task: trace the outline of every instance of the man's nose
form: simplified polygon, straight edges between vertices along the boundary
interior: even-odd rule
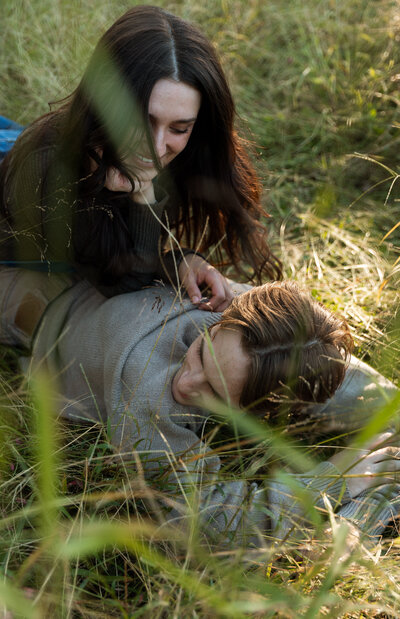
[[[194,397],[199,395],[200,388],[204,381],[203,371],[192,371],[188,370],[182,374],[181,379],[181,384],[185,391],[187,393]]]

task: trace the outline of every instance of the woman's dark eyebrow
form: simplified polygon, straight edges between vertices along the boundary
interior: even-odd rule
[[[183,124],[192,123],[196,121],[197,119],[197,117],[192,117],[194,118],[184,119],[174,120],[173,123],[176,124]]]
[[[178,119],[174,120],[172,124],[186,124],[195,122],[197,119],[197,117],[192,117],[194,118],[184,119]],[[151,114],[149,114],[149,118],[152,119],[156,118]]]
[[[204,351],[205,335],[201,336],[200,351],[200,359],[203,370],[204,370],[203,351]],[[213,393],[213,395],[220,400],[222,399],[220,395],[216,392],[212,385],[207,381],[209,386]]]

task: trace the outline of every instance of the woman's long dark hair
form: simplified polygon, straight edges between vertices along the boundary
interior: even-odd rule
[[[108,166],[116,166],[129,177],[121,152],[134,151],[137,140],[146,135],[152,150],[148,113],[148,104],[153,87],[159,79],[175,79],[196,88],[201,94],[201,107],[187,146],[160,174],[160,185],[168,190],[175,214],[172,222],[177,240],[201,251],[217,246],[211,260],[220,264],[225,260],[233,264],[239,273],[244,273],[241,262],[252,267],[251,279],[258,282],[263,278],[278,279],[281,274],[281,264],[267,246],[265,226],[258,220],[265,214],[260,205],[260,185],[246,153],[246,143],[236,135],[234,127],[235,109],[230,90],[213,47],[202,33],[186,21],[154,6],[138,6],[129,10],[112,25],[99,41],[79,86],[60,108],[39,120],[39,131],[48,123],[58,126],[60,132],[59,157],[68,164],[72,180],[77,179],[79,215],[74,221],[72,234],[77,262],[94,261],[111,274],[120,275],[126,269],[125,261],[129,253],[129,234],[121,219],[121,205],[127,202],[127,195],[105,191],[104,186]],[[90,163],[94,158],[98,168],[93,172]]]

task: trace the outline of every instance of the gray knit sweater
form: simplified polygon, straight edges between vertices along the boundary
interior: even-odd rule
[[[273,535],[283,537],[299,526],[304,510],[285,483],[276,481],[265,487],[221,475],[221,461],[202,437],[206,414],[203,410],[181,405],[174,401],[170,388],[171,380],[188,348],[200,332],[219,319],[220,315],[200,311],[187,300],[180,300],[172,288],[159,286],[107,299],[86,282],[82,281],[62,294],[50,304],[38,329],[33,348],[33,366],[43,365],[58,375],[61,414],[66,417],[99,420],[105,424],[114,448],[127,455],[139,454],[146,477],[153,480],[162,477],[162,488],[174,493],[178,507],[169,513],[169,520],[182,519],[192,500],[196,500],[198,514],[206,532],[255,542],[272,529]],[[360,514],[359,503],[353,506],[344,481],[331,462],[323,462],[306,475],[294,476],[298,484],[308,489],[311,503],[322,506],[322,494],[326,493],[334,507],[356,521]],[[374,526],[374,533],[380,531],[392,513],[386,501],[379,513],[380,529],[376,531],[375,523],[364,523],[367,530]]]

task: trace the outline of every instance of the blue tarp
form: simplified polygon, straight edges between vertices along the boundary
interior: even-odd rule
[[[17,123],[5,117],[0,116],[0,161],[10,149],[11,149],[17,138],[22,131],[24,127]]]

